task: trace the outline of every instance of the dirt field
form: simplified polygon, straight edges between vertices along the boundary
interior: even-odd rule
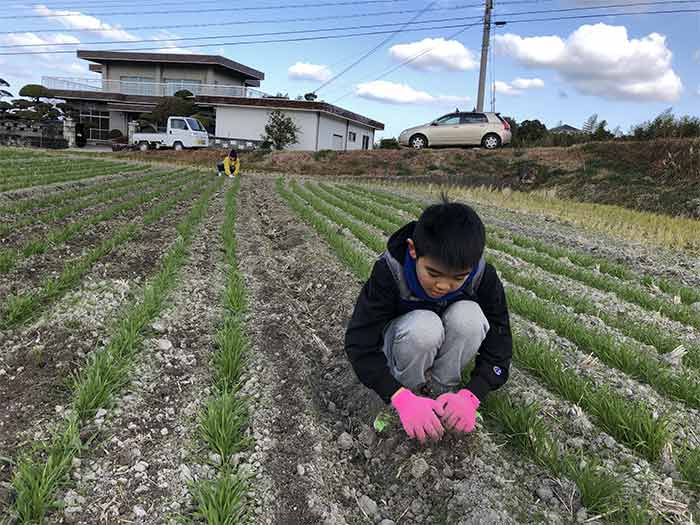
[[[344,332],[362,283],[387,234],[413,219],[429,199],[423,192],[297,176],[249,175],[235,181],[192,169],[85,159],[54,181],[34,179],[16,170],[15,157],[0,149],[0,169],[13,189],[0,194],[0,349],[0,523],[161,524],[168,523],[351,524],[694,523],[700,516],[700,264],[695,257],[594,233],[578,226],[482,203],[477,206],[489,233],[487,255],[506,285],[515,338],[514,362],[509,383],[483,405],[477,431],[466,436],[448,434],[441,442],[422,445],[407,439],[397,425],[379,433],[371,426],[383,403],[357,380],[343,352]],[[29,155],[21,164],[42,161]]]

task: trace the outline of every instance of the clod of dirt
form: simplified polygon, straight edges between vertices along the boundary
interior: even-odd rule
[[[151,326],[153,330],[157,332],[162,333],[166,331],[166,327],[162,321],[155,321]]]
[[[693,311],[700,313],[700,302],[698,302],[691,304],[690,307]]]
[[[359,499],[359,505],[362,511],[369,516],[373,517],[377,515],[379,511],[377,503],[366,495],[362,495]]]
[[[366,447],[372,447],[376,442],[376,435],[374,431],[367,425],[363,425],[360,433],[358,436],[358,440]]]
[[[338,438],[338,444],[340,448],[344,450],[348,450],[352,448],[354,444],[354,441],[351,435],[344,431]]]
[[[544,486],[537,489],[536,492],[537,497],[543,501],[543,502],[547,502],[554,498],[554,495],[552,491],[549,487]]]
[[[429,466],[425,459],[419,458],[412,462],[411,473],[415,479],[419,479],[429,470]]]

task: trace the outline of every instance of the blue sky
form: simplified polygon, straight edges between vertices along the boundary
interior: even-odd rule
[[[383,3],[310,7],[308,0],[272,0],[231,2],[208,0],[190,4],[168,0],[47,0],[45,4],[24,4],[16,0],[6,0],[7,7],[0,14],[0,52],[154,47],[173,52],[197,52],[222,55],[265,72],[262,89],[270,93],[287,92],[293,97],[318,88],[322,82],[383,41],[388,34],[304,42],[239,45],[221,45],[226,42],[247,40],[239,34],[404,23],[418,16],[407,28],[468,24],[483,13],[476,0],[450,1],[387,0]],[[647,120],[671,106],[677,114],[700,114],[700,13],[668,14],[643,14],[644,10],[673,9],[700,9],[700,2],[679,4],[668,1],[660,5],[609,10],[639,13],[634,16],[601,16],[585,20],[514,23],[497,29],[494,36],[495,52],[496,110],[520,120],[538,118],[551,127],[562,121],[579,127],[592,112],[626,131],[632,124]],[[482,28],[469,27],[451,41],[446,39],[460,29],[422,29],[398,34],[367,59],[318,92],[320,98],[387,124],[384,136],[393,136],[406,127],[426,122],[457,107],[470,110],[475,104]],[[74,77],[95,76],[72,54],[20,56],[0,56],[0,76],[11,82],[15,94],[22,84],[40,82],[43,75]],[[495,0],[495,21],[557,16],[563,14],[506,16],[516,12],[635,3],[645,0],[564,0],[509,2]],[[169,29],[133,30],[129,27],[229,22],[225,26]],[[187,45],[203,43],[173,39],[218,35],[227,37],[210,40],[211,46],[188,49]],[[163,39],[154,44],[107,45],[108,40]],[[282,18],[347,17],[323,21],[281,22]],[[288,6],[293,3],[308,7],[247,11],[245,7]],[[420,54],[418,58],[379,80],[380,73]],[[382,15],[373,13],[404,10],[422,10],[426,12]],[[173,13],[169,11],[197,7],[199,12]],[[137,16],[105,14],[113,11],[141,13]],[[605,11],[601,9],[565,14],[593,14]],[[78,28],[99,28],[99,32],[76,32]],[[20,44],[39,44],[32,48],[6,47]],[[392,30],[400,26],[357,31]],[[42,47],[59,42],[63,47]],[[3,18],[31,15],[37,18]],[[44,28],[60,32],[41,33]]]

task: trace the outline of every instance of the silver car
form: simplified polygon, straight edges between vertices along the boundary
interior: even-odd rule
[[[467,112],[455,112],[443,116],[428,124],[407,129],[402,132],[399,137],[399,144],[419,149],[431,146],[453,146],[480,145],[487,149],[495,149],[511,142],[512,136],[510,124],[497,113]]]

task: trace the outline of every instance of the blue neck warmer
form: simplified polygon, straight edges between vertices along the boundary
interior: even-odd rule
[[[457,290],[437,298],[431,297],[422,287],[418,279],[416,269],[416,262],[411,256],[407,248],[403,267],[404,275],[410,290],[415,296],[424,301],[437,302],[449,301],[457,298],[470,283],[478,271],[478,264],[474,267],[462,286]]]

